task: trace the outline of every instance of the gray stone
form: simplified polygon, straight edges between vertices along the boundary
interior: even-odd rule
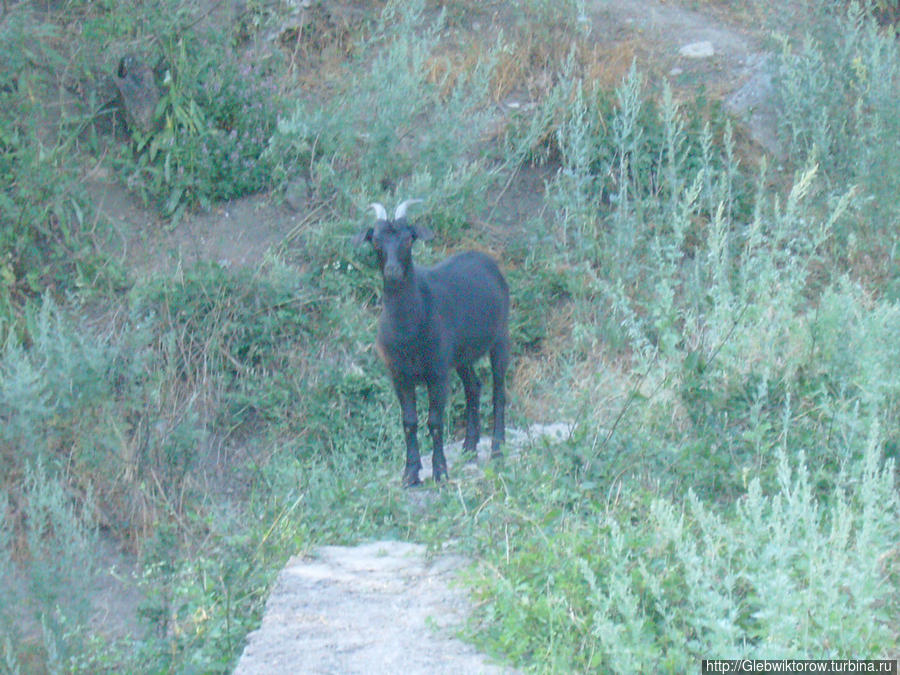
[[[715,55],[715,50],[712,43],[709,41],[702,41],[692,43],[682,46],[679,50],[679,55],[688,58],[696,59],[703,58],[708,58]]]

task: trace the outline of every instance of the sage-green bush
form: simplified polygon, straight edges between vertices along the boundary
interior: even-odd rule
[[[895,196],[900,188],[900,123],[895,113],[897,88],[900,83],[900,50],[894,32],[879,27],[870,3],[825,3],[831,10],[818,13],[802,38],[782,37],[781,53],[777,57],[776,91],[779,104],[779,132],[790,158],[799,163],[811,158],[820,163],[829,189],[842,193],[853,185],[858,216],[840,225],[840,244],[871,246],[878,243],[891,249],[891,259],[896,260],[896,246],[889,241],[896,230],[900,217]]]
[[[524,467],[505,476],[506,489],[484,506],[486,524],[476,529],[485,564],[472,576],[482,603],[472,632],[478,642],[542,671],[685,672],[711,653],[751,658],[851,658],[860,653],[889,655],[896,645],[895,617],[900,597],[884,585],[895,583],[898,575],[896,518],[900,516],[893,462],[882,462],[878,418],[872,418],[869,437],[832,492],[817,498],[803,454],[791,461],[784,448],[777,450],[777,487],[768,493],[755,478],[742,496],[729,506],[706,503],[690,492],[683,498],[653,498],[607,502],[604,491],[566,489],[559,462],[540,453],[527,459]],[[531,506],[534,494],[544,503],[567,495],[568,505],[536,512]],[[491,539],[503,532],[502,547]],[[551,475],[555,486],[537,477]]]
[[[12,532],[15,524],[9,520],[10,509],[9,496],[1,493],[0,548],[0,585],[4,606],[0,613],[0,635],[4,639],[7,663],[17,663],[25,650],[22,646],[25,631],[40,628],[50,666],[60,668],[85,648],[76,629],[85,624],[91,614],[90,593],[96,572],[97,518],[91,496],[75,501],[66,484],[66,480],[47,468],[42,460],[26,464],[20,490],[14,497],[23,515],[25,549],[14,556],[27,562],[21,567],[13,562]]]
[[[470,70],[454,69],[452,62],[443,62],[438,50],[443,30],[443,13],[433,20],[426,17],[424,0],[413,2],[388,2],[370,36],[356,49],[349,73],[333,84],[336,90],[327,100],[301,101],[291,115],[280,121],[270,152],[283,160],[282,174],[308,173],[316,189],[337,198],[345,211],[378,200],[388,203],[418,196],[426,198],[429,217],[445,225],[441,232],[450,235],[465,214],[481,206],[484,191],[490,184],[491,174],[480,149],[490,116],[484,105],[493,59],[492,53],[484,54]]]

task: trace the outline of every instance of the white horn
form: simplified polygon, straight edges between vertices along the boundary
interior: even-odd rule
[[[377,220],[386,221],[388,220],[387,212],[385,208],[382,204],[378,203],[371,203],[369,206],[375,210]]]
[[[397,206],[394,215],[394,220],[398,220],[405,217],[407,208],[412,204],[419,203],[424,200],[418,199],[410,199],[403,202]]]

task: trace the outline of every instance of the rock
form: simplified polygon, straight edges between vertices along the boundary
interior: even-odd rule
[[[261,627],[248,636],[248,642],[234,672],[238,675],[292,675],[296,673],[363,673],[371,675],[402,673],[409,675],[473,673],[504,673],[513,671],[488,663],[473,647],[456,638],[453,632],[461,627],[469,608],[466,597],[452,579],[466,560],[456,555],[440,555],[428,561],[425,546],[402,541],[376,541],[353,547],[325,546],[316,550],[313,556],[292,558],[278,578],[267,604]]]
[[[161,97],[160,92],[156,84],[153,70],[143,62],[133,55],[127,54],[120,61],[113,81],[118,91],[129,123],[145,133],[149,132],[152,128],[154,113]]]
[[[743,85],[731,94],[725,101],[725,108],[744,121],[751,136],[756,142],[779,159],[784,157],[784,151],[779,142],[777,124],[778,117],[773,80],[773,66],[771,58],[764,55],[755,55],[749,59],[750,76]]]
[[[309,187],[307,181],[302,178],[295,178],[286,185],[284,196],[285,203],[293,212],[300,212],[306,209],[309,196]]]
[[[708,58],[715,55],[714,47],[710,41],[700,41],[682,46],[679,50],[679,55],[688,58],[696,59],[703,58]]]
[[[154,71],[133,54],[126,54],[119,61],[115,72],[111,73],[93,68],[89,77],[67,83],[67,88],[90,107],[94,122],[98,131],[104,133],[117,132],[126,127],[148,133],[153,130],[154,115],[161,96]]]

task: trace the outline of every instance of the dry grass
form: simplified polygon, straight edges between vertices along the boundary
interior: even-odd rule
[[[526,30],[519,39],[512,39],[501,56],[496,67],[491,90],[492,99],[497,103],[512,95],[525,93],[532,100],[540,100],[547,94],[557,81],[571,55],[574,70],[573,75],[582,78],[586,86],[613,87],[618,85],[639,53],[639,43],[631,37],[613,43],[593,41],[582,35],[573,36],[564,32],[554,32],[544,36]]]
[[[467,16],[465,30],[451,32],[441,47],[440,53],[429,62],[429,81],[440,85],[445,94],[489,52],[500,46],[491,80],[489,96],[492,102],[499,103],[513,96],[534,101],[541,100],[555,84],[571,59],[574,76],[582,78],[587,85],[609,88],[618,85],[635,59],[646,60],[646,47],[635,37],[629,36],[615,40],[600,40],[582,31],[561,13],[556,19],[545,23],[547,18],[533,12],[522,12],[494,2],[489,15],[486,7],[469,8],[467,2],[457,2],[446,8],[450,19],[457,14]]]
[[[288,62],[286,74],[303,87],[313,87],[338,77],[347,70],[349,57],[366,28],[366,13],[351,6],[345,6],[334,3],[312,3],[307,7],[302,5],[300,11],[279,27],[277,43]]]

